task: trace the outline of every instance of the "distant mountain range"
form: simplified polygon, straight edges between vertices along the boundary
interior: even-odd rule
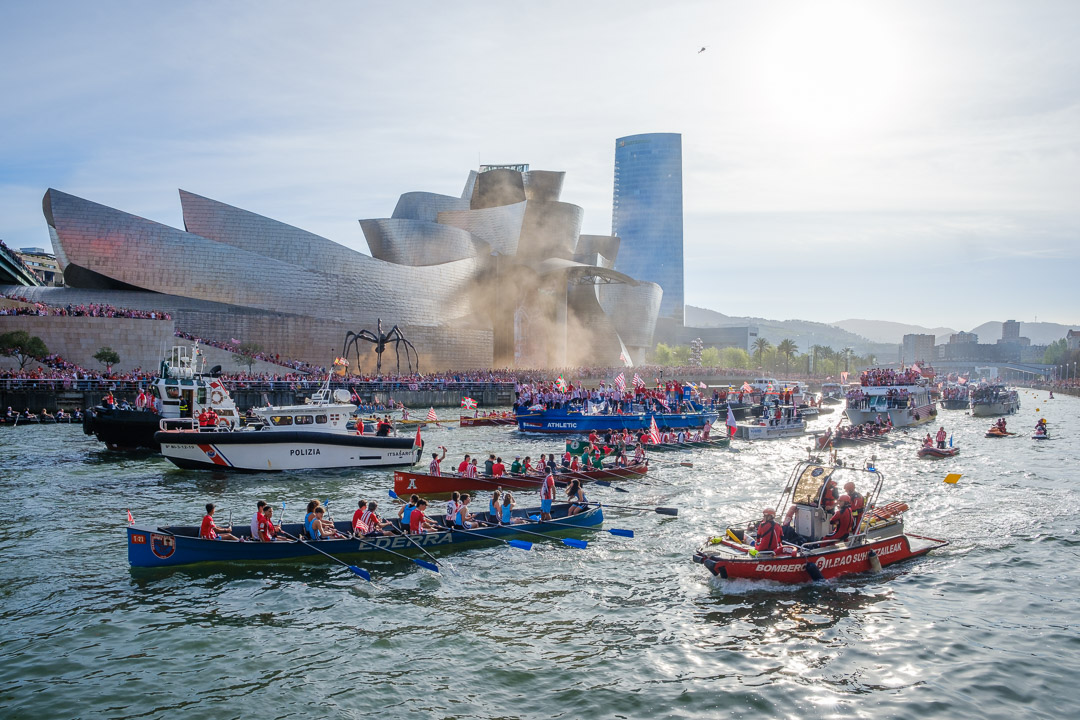
[[[685,324],[691,327],[717,327],[752,324],[759,327],[759,335],[775,345],[784,339],[793,339],[802,353],[814,344],[833,347],[834,351],[849,346],[858,354],[874,353],[883,362],[893,361],[904,334],[935,334],[937,344],[948,341],[948,337],[958,331],[947,327],[932,328],[895,322],[860,319],[848,319],[829,324],[800,320],[788,320],[780,321],[761,318],[728,316],[711,310],[688,305],[685,308]],[[1071,326],[1054,323],[1024,323],[1020,327],[1020,335],[1029,338],[1033,345],[1045,345],[1065,337]],[[981,343],[994,343],[1001,337],[1002,321],[989,321],[969,331],[977,334]]]

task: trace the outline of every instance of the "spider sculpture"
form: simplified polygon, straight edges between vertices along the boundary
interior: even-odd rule
[[[381,318],[377,322],[377,334],[365,329],[355,332],[350,331],[346,333],[342,356],[347,357],[350,349],[355,349],[357,360],[357,368],[360,364],[360,349],[359,342],[363,340],[375,345],[374,349],[377,355],[377,374],[381,375],[381,364],[382,354],[388,344],[394,344],[398,370],[400,373],[400,347],[404,345],[409,372],[413,373],[413,359],[415,359],[417,373],[419,369],[418,355],[412,343],[407,339],[396,325],[387,332],[383,333]]]

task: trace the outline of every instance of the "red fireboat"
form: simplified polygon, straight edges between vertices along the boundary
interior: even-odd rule
[[[753,530],[735,527],[729,527],[723,535],[709,538],[694,554],[693,561],[701,563],[712,575],[725,579],[772,580],[787,583],[802,583],[833,578],[848,574],[880,571],[882,567],[926,554],[932,550],[948,545],[947,541],[905,533],[903,515],[909,506],[900,502],[878,504],[884,477],[871,463],[864,469],[843,466],[829,467],[815,459],[798,463],[792,472],[776,507],[781,508],[791,506],[790,523],[785,519],[785,539],[779,551],[755,551]],[[831,531],[829,517],[823,508],[826,495],[834,487],[842,487],[849,481],[871,487],[865,498],[865,507],[851,533],[842,540],[823,540]]]

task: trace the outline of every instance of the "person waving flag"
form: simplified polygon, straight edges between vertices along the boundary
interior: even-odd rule
[[[614,379],[614,384],[617,389],[620,392],[624,391],[626,386],[624,373],[620,372]]]
[[[737,426],[736,420],[734,416],[733,411],[729,405],[727,413],[726,424],[727,428],[728,426],[730,436],[734,436],[736,432]]]
[[[650,420],[650,428],[648,438],[651,444],[660,444],[661,438],[660,433],[653,416]]]
[[[638,373],[635,373],[633,379],[633,384],[635,388],[646,388],[646,383],[642,379]]]
[[[462,398],[461,403],[462,409],[468,410],[472,410],[477,408],[477,402],[473,399],[467,396]]]

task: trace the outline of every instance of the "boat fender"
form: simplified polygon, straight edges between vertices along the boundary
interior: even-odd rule
[[[882,572],[882,566],[876,553],[872,549],[868,551],[868,559],[870,570],[874,573],[878,573]]]
[[[718,558],[709,557],[704,559],[703,564],[714,576],[718,576],[724,579],[727,579],[727,573],[722,563]]]
[[[813,561],[808,561],[805,566],[805,570],[810,577],[812,581],[816,582],[824,580],[824,577],[817,565]]]

